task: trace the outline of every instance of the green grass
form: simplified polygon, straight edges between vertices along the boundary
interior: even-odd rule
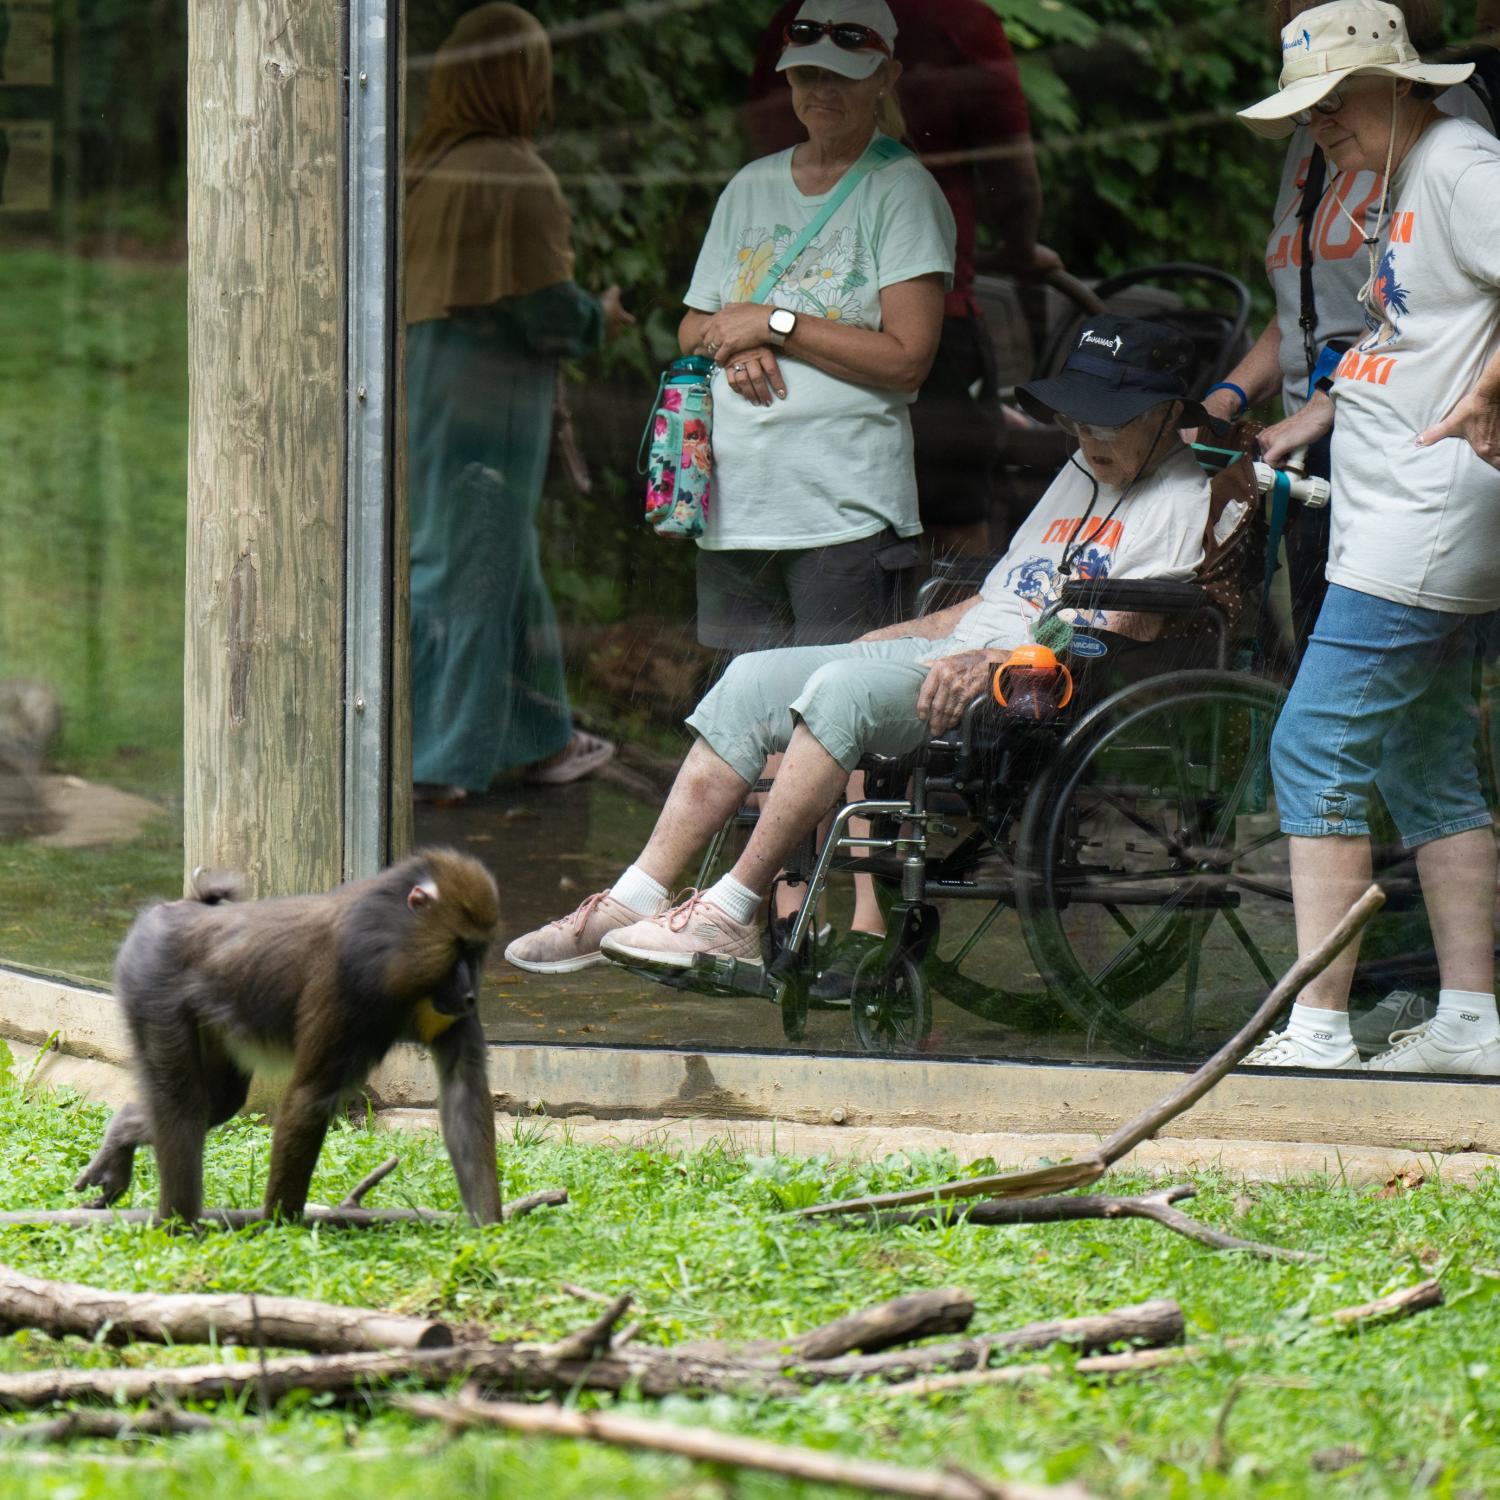
[[[150,793],[180,793],[187,433],[186,272],[181,264],[89,260],[41,250],[0,254],[0,538],[0,675],[41,677],[59,692],[66,718],[54,762],[64,770]]]
[[[915,1401],[877,1389],[822,1390],[793,1401],[624,1402],[625,1410],[916,1465],[961,1464],[992,1476],[1079,1481],[1105,1496],[1479,1496],[1500,1489],[1500,1282],[1482,1269],[1497,1266],[1500,1179],[1458,1190],[1440,1180],[1393,1199],[1332,1181],[1238,1189],[1224,1178],[1203,1177],[1195,1212],[1240,1233],[1327,1252],[1328,1261],[1311,1269],[1214,1254],[1146,1223],[1092,1224],[1001,1230],[799,1227],[783,1210],[825,1194],[942,1180],[960,1169],[950,1156],[892,1157],[873,1165],[746,1155],[722,1141],[685,1153],[661,1145],[615,1149],[571,1143],[564,1125],[539,1122],[502,1146],[506,1194],[566,1185],[573,1203],[494,1231],[431,1226],[336,1234],[293,1227],[196,1239],[145,1229],[0,1228],[0,1260],[23,1271],[129,1289],[275,1291],[484,1321],[505,1336],[555,1336],[591,1313],[558,1289],[563,1280],[636,1295],[650,1341],[790,1334],[875,1300],[923,1288],[962,1284],[977,1296],[976,1332],[1166,1295],[1181,1300],[1193,1338],[1265,1333],[1257,1348],[1219,1352],[1199,1366],[1109,1385],[1073,1377],[1063,1354],[1040,1383]],[[734,1479],[727,1490],[684,1463],[554,1442],[474,1434],[450,1445],[437,1430],[363,1403],[349,1409],[291,1398],[268,1417],[228,1412],[227,1431],[146,1445],[138,1453],[166,1467],[104,1468],[85,1449],[44,1470],[0,1459],[7,1500],[279,1497],[303,1476],[344,1496],[423,1500],[436,1495],[694,1497],[820,1494],[766,1479]],[[69,1181],[96,1143],[105,1114],[64,1093],[29,1100],[14,1083],[0,1086],[4,1208],[66,1205]],[[1311,1316],[1398,1288],[1435,1272],[1443,1275],[1448,1304],[1406,1322],[1349,1336],[1315,1332]],[[240,1120],[214,1137],[207,1164],[210,1201],[246,1206],[258,1202],[270,1138],[263,1124]],[[21,1333],[0,1343],[0,1369],[195,1360],[204,1350],[117,1350]],[[456,1191],[435,1136],[399,1137],[403,1166],[369,1201],[456,1206]],[[388,1136],[346,1126],[332,1132],[314,1187],[315,1198],[335,1201],[394,1144]],[[1310,1455],[1346,1443],[1372,1457],[1343,1478],[1317,1472]],[[1214,1429],[1229,1401],[1220,1466],[1210,1466]],[[150,1201],[149,1160],[136,1183],[135,1202]],[[1115,1191],[1142,1186],[1142,1177],[1117,1173]]]

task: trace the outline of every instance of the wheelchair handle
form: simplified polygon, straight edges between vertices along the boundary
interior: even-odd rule
[[[1275,484],[1278,472],[1283,473],[1290,482],[1290,495],[1309,509],[1321,509],[1328,506],[1331,493],[1329,481],[1318,476],[1306,476],[1300,473],[1289,464],[1285,470],[1279,471],[1262,462],[1257,461],[1253,465],[1258,489],[1263,496],[1269,493]]]

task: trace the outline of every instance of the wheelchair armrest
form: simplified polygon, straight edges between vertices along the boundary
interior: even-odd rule
[[[1112,611],[1187,614],[1211,607],[1207,590],[1199,583],[1158,580],[1104,579],[1069,581],[1061,590],[1058,603],[1062,607]]]
[[[917,590],[915,605],[915,617],[922,617],[932,612],[940,595],[948,591],[968,590],[976,593],[1000,559],[1001,553],[988,556],[959,555],[935,560],[930,575]]]

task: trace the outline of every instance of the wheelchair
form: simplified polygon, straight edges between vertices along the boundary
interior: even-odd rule
[[[787,1041],[803,1041],[812,1009],[848,1009],[854,1049],[887,1057],[931,1049],[934,993],[976,1016],[1025,1032],[1080,1031],[1089,1049],[1171,1063],[1200,1058],[1237,1029],[1296,954],[1289,875],[1268,767],[1270,737],[1285,692],[1278,682],[1255,670],[1242,622],[1261,586],[1267,537],[1260,499],[1275,477],[1245,456],[1232,458],[1212,479],[1215,516],[1232,497],[1246,502],[1232,536],[1216,539],[1194,582],[1080,579],[1067,582],[1042,618],[1070,612],[1072,632],[1056,654],[1072,694],[1022,709],[992,687],[969,704],[958,726],[904,758],[864,757],[865,795],[839,805],[821,838],[808,839],[781,877],[803,891],[799,909],[764,965],[704,955],[672,976],[638,967],[640,976],[689,991],[757,997],[778,1004]],[[858,874],[872,876],[886,916],[886,940],[858,963],[847,1000],[819,1000],[811,992],[827,955],[818,912],[833,879]],[[943,590],[977,588],[990,563],[960,558],[928,581],[918,612],[934,607]],[[1161,635],[1146,641],[1102,626],[1105,616],[1160,616]],[[734,825],[754,823],[747,808],[721,830],[705,856],[698,884],[706,885]],[[1293,498],[1317,503],[1321,481],[1295,481]]]

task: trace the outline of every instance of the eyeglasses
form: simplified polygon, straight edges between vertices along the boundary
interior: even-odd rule
[[[1054,422],[1061,430],[1071,436],[1077,437],[1086,432],[1094,438],[1106,442],[1116,440],[1126,429],[1127,424],[1116,426],[1104,426],[1092,423],[1078,422],[1059,413],[1054,413]]]
[[[1300,126],[1310,125],[1315,114],[1331,115],[1343,108],[1344,100],[1339,90],[1334,89],[1315,102],[1310,108],[1296,111],[1290,116],[1294,123]]]
[[[794,20],[785,27],[783,35],[784,44],[790,46],[810,46],[826,36],[838,47],[847,51],[877,51],[890,58],[890,48],[878,32],[861,24],[829,21]]]

